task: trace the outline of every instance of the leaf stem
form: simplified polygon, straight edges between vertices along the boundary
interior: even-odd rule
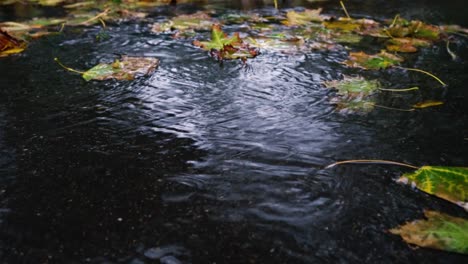
[[[448,85],[445,83],[439,78],[433,74],[429,72],[420,69],[414,68],[409,68],[398,66],[395,67],[398,68],[403,69],[405,70],[418,72],[423,73],[435,79],[436,80],[445,87]]]
[[[392,92],[405,92],[415,90],[419,90],[419,87],[410,87],[412,88],[400,89],[390,89],[378,88],[378,90]]]
[[[54,61],[58,63],[56,64],[58,64],[63,68],[68,71],[73,72],[80,74],[84,74],[86,72],[76,70],[71,68],[67,67],[60,62],[58,58],[54,58]]]
[[[399,14],[396,14],[390,26],[388,27],[393,27],[396,23],[400,16]]]
[[[348,19],[352,19],[351,18],[348,12],[347,11],[347,10],[343,2],[344,1],[340,1],[340,4],[342,8]]]
[[[358,159],[356,160],[347,160],[336,162],[328,165],[323,169],[328,169],[338,165],[347,164],[384,164],[401,166],[410,168],[415,169],[419,169],[419,168],[413,165],[408,164],[404,163],[386,160],[376,160],[364,159],[360,160]]]
[[[449,43],[450,43],[448,39],[446,42],[446,49],[449,54],[454,61],[457,60],[458,56],[452,51],[451,51],[449,47]]]
[[[416,110],[413,108],[408,109],[404,109],[389,107],[376,104],[373,104],[374,108],[375,107],[391,110],[401,111],[406,112],[411,112]]]

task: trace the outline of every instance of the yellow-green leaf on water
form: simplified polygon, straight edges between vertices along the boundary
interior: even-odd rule
[[[322,10],[323,9],[320,8],[316,9],[308,9],[302,12],[290,11],[286,13],[287,20],[282,23],[288,26],[299,26],[307,24],[313,22],[319,22],[323,21],[326,17],[320,15],[320,14]]]
[[[406,37],[410,37],[429,40],[438,40],[440,37],[440,31],[441,31],[438,27],[433,25],[429,25],[417,20],[410,21],[400,18],[393,21],[391,26],[385,30],[393,37],[399,37],[397,38]]]
[[[336,80],[332,81],[324,82],[324,85],[328,88],[334,88],[338,90],[338,94],[343,95],[352,95],[352,97],[358,97],[366,96],[376,91],[380,87],[380,83],[376,80],[367,80],[359,76],[355,77],[345,76],[342,80]]]
[[[102,63],[95,66],[87,71],[83,73],[82,77],[87,81],[94,80],[105,80],[109,79],[124,80],[130,80],[134,79],[138,75],[148,75],[155,71],[159,64],[159,60],[155,58],[147,57],[136,57],[122,56],[121,60],[117,60],[110,64],[106,64]]]
[[[426,220],[417,220],[393,229],[389,230],[392,234],[401,236],[405,242],[418,246],[466,254],[468,254],[468,221],[464,219],[433,211],[425,211]]]
[[[209,30],[215,22],[209,15],[203,12],[199,11],[199,12],[193,14],[187,15],[180,15],[175,17],[170,20],[165,22],[157,23],[153,24],[152,28],[152,32],[156,33],[167,32],[173,30],[183,31],[194,30]]]
[[[414,108],[426,108],[436,106],[442,105],[445,104],[441,101],[436,101],[428,100],[430,101],[426,101],[418,103],[413,105]]]
[[[401,176],[398,180],[398,182],[409,184],[425,192],[436,196],[461,206],[468,210],[468,168],[464,167],[453,167],[431,166],[424,166],[412,173],[407,173]]]
[[[388,53],[384,51],[379,52],[381,53],[375,54],[367,54],[363,52],[351,52],[347,61],[342,62],[347,66],[373,70],[384,69],[395,65],[403,61],[402,57]]]
[[[396,52],[404,52],[409,53],[418,51],[418,47],[426,47],[430,46],[431,42],[427,40],[412,38],[391,38],[387,43],[386,49],[389,51]]]
[[[252,47],[251,47],[240,38],[239,33],[234,33],[233,36],[229,37],[221,30],[221,26],[215,23],[212,27],[211,41],[201,41],[195,40],[193,43],[194,45],[203,49],[211,52],[218,60],[229,59],[240,59],[244,60],[248,58],[252,58],[258,55],[258,50]]]

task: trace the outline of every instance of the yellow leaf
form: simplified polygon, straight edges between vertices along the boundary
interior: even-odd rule
[[[436,106],[443,105],[444,103],[440,101],[434,101],[428,100],[430,101],[426,101],[418,103],[413,105],[414,108],[424,108]]]

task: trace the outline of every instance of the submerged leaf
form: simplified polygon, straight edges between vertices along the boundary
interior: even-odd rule
[[[399,235],[408,243],[417,245],[418,246],[466,254],[468,254],[468,221],[464,219],[455,217],[434,211],[425,211],[426,220],[417,220],[393,229],[389,230],[392,234]]]
[[[337,80],[326,82],[324,83],[327,88],[334,88],[338,90],[338,94],[343,95],[354,95],[355,98],[357,94],[366,96],[377,90],[380,86],[380,83],[376,80],[367,80],[362,77],[358,76],[359,77],[352,77],[346,76],[341,80],[337,81]]]
[[[364,98],[366,99],[359,98],[353,99],[338,97],[334,97],[336,98],[332,98],[331,103],[335,105],[336,105],[336,109],[339,113],[344,114],[365,114],[371,112],[375,107],[375,103],[372,98]]]
[[[396,55],[391,54],[384,51],[382,51],[378,54],[370,55],[363,52],[351,52],[348,60],[344,61],[344,64],[351,67],[356,67],[373,70],[384,69],[396,65],[404,59]]]
[[[105,80],[109,79],[124,80],[130,80],[134,79],[138,75],[148,75],[155,71],[159,64],[159,60],[155,58],[145,57],[136,57],[122,56],[121,60],[117,60],[111,64],[106,64],[102,63],[95,66],[87,71],[83,73],[82,77],[87,81],[94,80]]]
[[[420,190],[449,201],[463,207],[468,210],[468,168],[462,167],[448,167],[424,166],[412,173],[407,173],[401,176],[398,180],[398,182],[407,183],[413,185]]]
[[[341,113],[349,114],[352,113],[367,113],[373,110],[375,106],[374,98],[371,95],[380,88],[380,83],[376,80],[367,80],[360,76],[354,77],[344,76],[343,80],[336,80],[323,83],[328,88],[332,88],[337,89],[337,95],[331,99],[331,103],[335,105],[337,110]]]

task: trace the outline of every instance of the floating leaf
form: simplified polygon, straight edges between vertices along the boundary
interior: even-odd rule
[[[393,21],[392,25],[385,30],[393,37],[399,37],[397,38],[405,37],[409,37],[425,39],[430,40],[438,40],[440,37],[440,29],[435,26],[426,24],[420,21],[415,20],[413,21],[408,21],[402,18],[398,18]]]
[[[396,55],[391,54],[384,51],[382,51],[378,54],[370,55],[363,52],[351,52],[348,60],[344,61],[344,64],[351,67],[359,67],[359,68],[375,70],[380,69],[385,69],[389,67],[393,66],[403,61],[403,58]]]
[[[427,40],[412,38],[391,38],[387,43],[386,49],[389,51],[396,52],[408,52],[406,53],[416,52],[418,49],[418,47],[426,47],[430,46],[431,43]]]
[[[380,87],[380,83],[376,80],[367,80],[360,76],[354,77],[344,76],[343,80],[336,80],[323,83],[328,88],[333,88],[337,90],[337,96],[333,97],[330,102],[335,105],[337,110],[341,113],[347,114],[360,112],[361,113],[367,113],[373,110],[375,106],[374,98],[370,96]]]
[[[243,42],[238,33],[235,33],[232,37],[228,37],[221,29],[220,25],[216,24],[212,26],[211,41],[199,41],[197,40],[193,42],[194,45],[206,50],[211,51],[212,54],[220,60],[227,59],[243,59],[252,58],[258,55],[258,50],[249,46],[248,44]]]
[[[152,27],[152,32],[159,33],[164,32],[168,32],[172,30],[184,31],[195,30],[209,30],[215,22],[209,15],[201,11],[196,13],[188,15],[180,15],[173,18],[169,21],[161,23],[155,23]]]
[[[313,22],[320,22],[327,18],[325,17],[320,15],[320,14],[322,10],[323,9],[320,8],[316,9],[306,9],[306,10],[302,12],[290,11],[286,13],[287,20],[282,22],[286,25],[289,26],[299,26],[307,24]]]
[[[13,54],[19,53],[21,52],[26,48],[27,44],[23,41],[17,39],[10,35],[6,32],[0,29],[0,57],[4,57]]]
[[[335,19],[323,22],[323,25],[328,29],[338,31],[349,32],[353,32],[351,31],[357,32],[368,31],[374,28],[378,28],[379,24],[379,23],[373,20],[369,19],[358,19],[338,18],[340,19]]]
[[[358,76],[359,77],[352,77],[346,76],[341,80],[337,81],[337,80],[326,82],[324,83],[327,88],[334,88],[338,90],[338,94],[343,95],[352,95],[353,97],[360,96],[365,96],[369,95],[375,91],[380,88],[380,83],[376,80],[367,80],[362,77]]]
[[[468,254],[468,221],[464,219],[433,211],[425,211],[426,220],[417,220],[393,229],[389,230],[392,234],[399,235],[408,243],[417,245],[418,246],[466,254]]]
[[[418,103],[413,105],[414,108],[426,108],[436,106],[442,105],[445,104],[441,101],[436,101],[428,100],[430,101],[426,101]]]
[[[121,60],[117,60],[110,64],[106,64],[102,63],[95,66],[87,71],[83,73],[82,77],[87,81],[94,80],[105,80],[109,79],[124,80],[130,80],[134,79],[138,75],[148,75],[155,71],[159,64],[159,60],[155,58],[145,57],[136,57],[122,56]]]
[[[284,38],[266,37],[251,38],[247,38],[246,41],[249,45],[253,47],[272,51],[289,53],[293,53],[301,50],[305,43],[302,38],[288,38],[285,36]]]
[[[449,201],[463,207],[468,210],[468,168],[462,167],[448,167],[424,166],[414,172],[402,175],[398,180],[398,182],[407,183],[413,185],[417,188],[425,192]]]

